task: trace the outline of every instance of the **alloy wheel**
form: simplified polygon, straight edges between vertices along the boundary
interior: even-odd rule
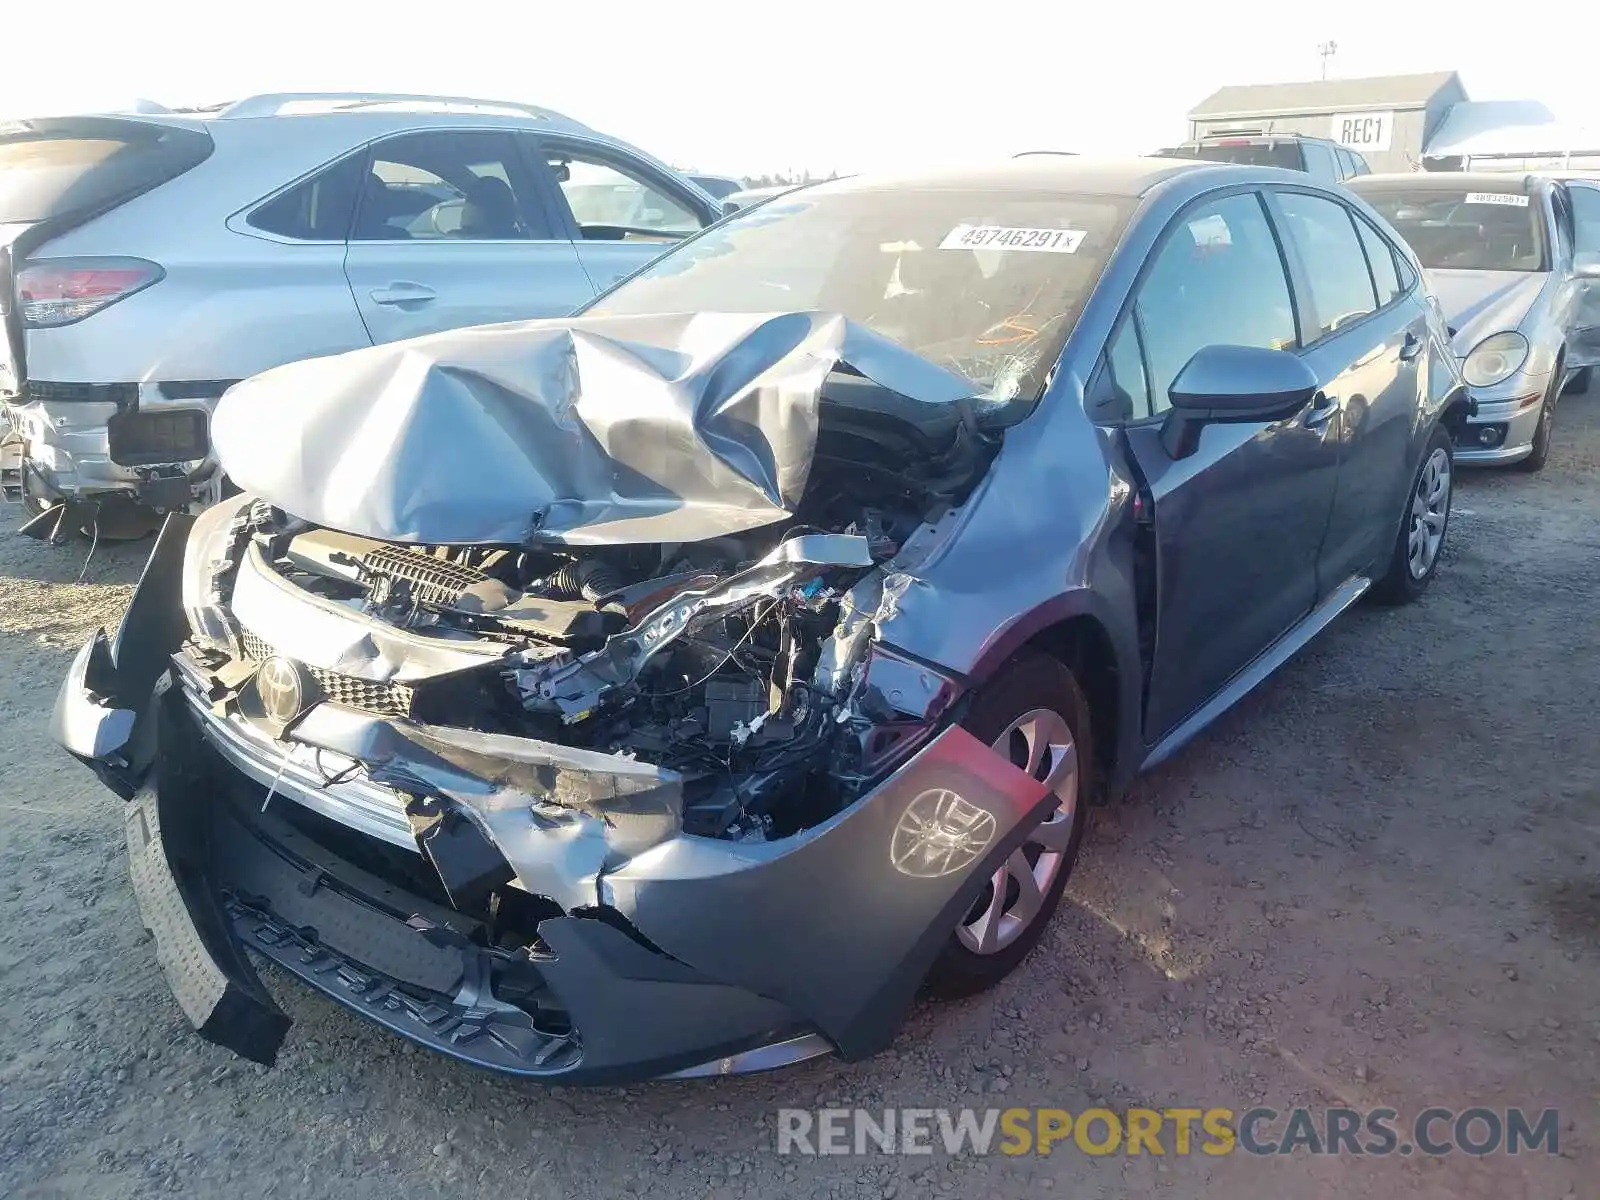
[[[1421,471],[1411,506],[1411,523],[1408,541],[1408,566],[1413,579],[1423,579],[1433,567],[1443,541],[1449,506],[1452,479],[1449,453],[1440,447],[1433,450]]]
[[[1077,751],[1073,734],[1065,719],[1052,709],[1037,708],[1018,716],[998,737],[991,748],[1049,787],[1057,799],[1057,807],[1029,833],[1025,840],[994,873],[987,886],[956,931],[959,942],[974,954],[994,954],[1011,945],[1037,918],[1064,865],[1073,830],[1079,788]]]

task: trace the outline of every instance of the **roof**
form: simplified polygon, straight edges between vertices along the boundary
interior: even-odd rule
[[[460,124],[464,119],[527,124],[532,122],[569,132],[591,132],[583,124],[554,110],[518,101],[427,94],[366,92],[263,93],[224,103],[172,110],[152,101],[139,100],[122,109],[88,115],[125,116],[177,126],[212,128],[214,123],[264,119],[337,120],[350,124],[384,125],[423,116],[440,118],[443,124]]]
[[[915,189],[1050,191],[1071,194],[1139,197],[1167,178],[1197,170],[1217,169],[1217,164],[1188,160],[1145,157],[1101,158],[1070,154],[1030,154],[981,165],[929,169],[901,174],[864,177],[832,183],[830,187],[842,185],[850,190]]]
[[[1538,173],[1501,171],[1490,172],[1431,171],[1365,175],[1346,181],[1345,185],[1360,194],[1369,191],[1399,190],[1478,191],[1494,192],[1511,191],[1529,192],[1539,179]]]
[[[1369,109],[1401,109],[1425,107],[1434,96],[1450,87],[1465,95],[1456,72],[1447,71],[1420,74],[1265,84],[1224,86],[1205,99],[1188,114],[1191,119],[1263,117],[1310,112],[1336,112]]]

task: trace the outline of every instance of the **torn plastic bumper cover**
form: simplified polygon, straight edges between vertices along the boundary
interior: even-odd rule
[[[532,945],[505,949],[479,919],[351,860],[335,845],[310,837],[288,798],[260,810],[265,791],[206,731],[206,711],[180,656],[139,704],[128,671],[150,669],[125,648],[151,644],[125,622],[114,643],[126,649],[121,663],[99,638],[76,661],[57,702],[57,728],[76,732],[75,754],[93,763],[119,762],[118,777],[138,787],[127,814],[131,868],[143,918],[156,936],[158,957],[186,1015],[204,1037],[256,1061],[271,1063],[288,1026],[239,948],[249,947],[339,1002],[414,1041],[490,1070],[563,1082],[598,1082],[761,1069],[831,1050],[855,1059],[886,1047],[949,929],[1051,801],[1042,786],[954,726],[896,772],[836,817],[788,838],[755,844],[675,834],[635,852],[626,833],[573,799],[616,791],[616,762],[586,764],[579,751],[525,741],[521,756],[503,754],[509,741],[367,717],[345,726],[371,741],[349,745],[377,778],[425,792],[512,871],[530,896],[560,897]],[[670,779],[623,792],[643,821],[657,821],[673,807]],[[437,863],[428,835],[424,819],[416,848]],[[151,620],[137,598],[128,620]],[[87,682],[92,663],[106,678]]]

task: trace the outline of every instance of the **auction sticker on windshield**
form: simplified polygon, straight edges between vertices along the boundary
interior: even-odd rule
[[[955,226],[940,244],[939,248],[960,250],[999,249],[1062,253],[1074,253],[1087,235],[1085,231],[1056,228],[1032,228],[964,225]]]
[[[1472,204],[1484,204],[1526,207],[1529,203],[1529,196],[1522,194],[1487,193],[1468,193],[1465,197],[1465,203]]]

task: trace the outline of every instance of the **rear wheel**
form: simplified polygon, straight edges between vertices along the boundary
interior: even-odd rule
[[[123,496],[112,495],[102,499],[97,512],[62,530],[64,537],[104,542],[137,540],[148,536],[159,529],[162,519],[152,511]],[[53,507],[56,503],[39,496],[32,486],[31,473],[26,473],[23,480],[22,505],[29,517],[35,517]]]
[[[964,725],[968,731],[1053,790],[1057,804],[988,880],[976,901],[960,920],[930,972],[927,986],[933,994],[948,997],[970,995],[991,987],[1013,971],[1039,941],[1056,910],[1079,851],[1092,784],[1093,758],[1089,708],[1071,672],[1053,658],[1031,652],[1013,659],[978,696]]]

